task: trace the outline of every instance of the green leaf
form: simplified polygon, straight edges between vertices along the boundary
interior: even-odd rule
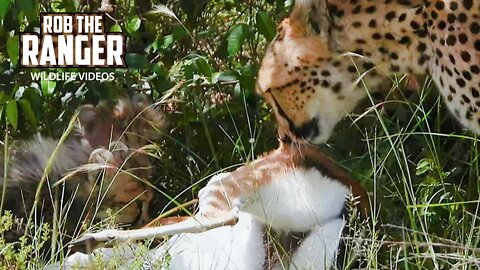
[[[211,78],[212,74],[212,70],[206,59],[202,57],[198,57],[195,62],[200,73],[210,78]]]
[[[66,1],[58,2],[52,1],[51,6],[52,10],[55,12],[75,12],[77,9],[77,1]],[[57,5],[54,4],[57,3]]]
[[[173,35],[166,35],[164,38],[164,39],[163,43],[162,48],[168,48],[172,46],[174,42],[174,40]]]
[[[246,65],[241,68],[241,75],[239,76],[239,80],[241,88],[243,92],[246,97],[249,97],[254,94],[255,86],[255,77],[257,73],[257,69],[255,65]]]
[[[41,87],[43,94],[47,96],[52,95],[54,90],[55,90],[56,86],[56,81],[46,80],[42,80],[41,83]]]
[[[181,66],[181,69],[186,79],[192,79],[195,74],[196,74],[198,69],[194,61],[188,60],[186,61],[184,61]],[[172,72],[171,70],[170,72]]]
[[[13,64],[16,65],[18,64],[19,50],[19,40],[18,36],[11,36],[7,41],[7,52],[10,59]]]
[[[31,22],[37,20],[38,20],[38,14],[36,8],[36,1],[34,0],[18,0],[16,1],[21,11],[25,12],[25,13],[27,16],[28,21]]]
[[[417,163],[416,172],[416,176],[424,174],[430,171],[433,171],[432,165],[432,161],[428,158],[423,158]]]
[[[183,39],[188,36],[188,33],[184,27],[180,25],[178,25],[174,27],[172,31],[172,35],[174,39],[174,40],[179,41]]]
[[[168,76],[168,70],[161,64],[158,63],[153,66],[153,70],[155,73],[156,74],[160,76],[158,77],[165,78]]]
[[[254,65],[249,64],[244,66],[241,69],[241,74],[247,76],[255,77],[258,72],[257,67]]]
[[[121,33],[122,31],[121,26],[119,24],[115,24],[110,28],[110,32],[116,32]]]
[[[293,6],[294,2],[293,0],[285,0],[284,4],[284,8],[287,10],[288,10]]]
[[[270,15],[263,11],[261,11],[257,13],[256,18],[256,26],[259,32],[263,35],[264,35],[267,40],[268,41],[272,41],[276,34],[276,26],[274,21],[273,20]]]
[[[144,68],[148,63],[146,56],[141,54],[133,53],[128,53],[125,58],[126,62],[128,68],[139,69]]]
[[[36,116],[36,118],[41,118],[44,113],[43,106],[43,101],[40,89],[32,87],[30,87],[25,90],[22,99],[27,99],[30,104],[30,106],[34,112]]]
[[[240,83],[236,83],[234,87],[233,94],[234,92],[234,96],[238,97],[241,96],[242,90]]]
[[[127,32],[132,35],[136,33],[136,32],[140,27],[141,23],[141,19],[137,16],[135,16],[127,23],[126,28]]]
[[[0,91],[0,104],[6,103],[6,102],[8,98],[8,97],[5,93]]]
[[[227,82],[238,80],[239,74],[235,71],[230,70],[228,71],[221,72],[217,74],[216,80],[220,81]]]
[[[238,24],[240,25],[235,25],[231,31],[227,39],[227,47],[228,55],[230,56],[234,56],[240,51],[243,44],[246,38],[248,33],[248,29],[246,25],[242,24]]]
[[[14,129],[17,129],[18,123],[18,113],[17,104],[15,100],[9,100],[6,106],[6,111],[7,121],[11,124]]]
[[[3,19],[7,13],[10,7],[11,1],[9,0],[3,0],[1,1],[0,2],[0,20],[4,20]]]
[[[25,99],[21,99],[19,102],[19,103],[21,106],[24,113],[26,119],[30,122],[32,126],[36,127],[38,126],[38,122],[34,112],[31,105],[29,101]]]
[[[159,37],[158,37],[150,44],[151,52],[157,52],[158,50],[161,46],[163,42],[163,39]]]

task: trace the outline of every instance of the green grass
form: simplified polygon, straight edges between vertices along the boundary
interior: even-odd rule
[[[427,79],[422,90],[411,97],[385,102],[382,106],[372,106],[379,103],[370,99],[373,110],[359,119],[355,115],[351,115],[356,122],[355,127],[347,126],[352,122],[343,123],[348,127],[340,128],[329,147],[329,151],[355,176],[364,184],[373,199],[371,224],[367,227],[378,230],[367,230],[369,237],[366,241],[367,251],[364,258],[368,263],[370,269],[478,269],[478,242],[479,238],[478,223],[478,208],[480,204],[478,194],[478,147],[476,137],[469,132],[462,131],[447,112],[436,91]],[[353,140],[351,144],[335,144],[337,140],[341,142]],[[398,91],[394,86],[390,92],[391,97]]]

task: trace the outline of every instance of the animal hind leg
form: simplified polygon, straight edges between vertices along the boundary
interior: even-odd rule
[[[104,246],[109,247],[117,245],[121,243],[156,238],[160,238],[181,233],[198,233],[222,226],[235,224],[237,220],[237,215],[231,214],[214,219],[208,219],[204,217],[192,217],[175,224],[168,225],[157,227],[145,228],[133,230],[115,230],[117,229],[106,230],[95,233],[86,234],[77,240],[71,242],[70,246],[77,250],[86,251],[86,253],[90,253],[95,249]]]

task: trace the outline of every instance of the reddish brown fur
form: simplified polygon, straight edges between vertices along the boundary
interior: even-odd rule
[[[275,150],[261,156],[254,161],[246,164],[227,175],[216,188],[208,189],[209,193],[202,197],[210,199],[206,209],[201,209],[203,217],[210,219],[220,219],[225,216],[232,210],[232,200],[252,196],[260,187],[269,185],[278,178],[277,176],[295,168],[315,168],[327,176],[342,183],[351,190],[354,197],[358,198],[359,202],[358,207],[361,211],[362,215],[365,216],[369,213],[369,201],[367,192],[356,180],[351,177],[335,162],[322,152],[317,147],[304,144],[302,145],[293,145],[285,143],[280,143],[280,146]]]
[[[278,149],[264,155],[252,162],[245,165],[230,173],[226,178],[222,179],[221,189],[210,195],[216,198],[213,202],[211,211],[207,212],[207,216],[216,217],[231,209],[231,202],[236,198],[252,196],[259,187],[268,185],[277,178],[276,176],[292,169],[301,167],[306,168],[310,168],[314,167],[333,179],[337,180],[352,190],[352,194],[360,200],[360,207],[364,213],[368,213],[369,206],[367,193],[359,183],[351,177],[337,164],[315,147],[304,144],[299,146],[281,143]]]

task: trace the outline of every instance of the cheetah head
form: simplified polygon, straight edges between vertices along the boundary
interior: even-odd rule
[[[286,19],[279,25],[276,39],[268,47],[260,68],[257,81],[257,92],[265,98],[271,105],[276,115],[279,137],[283,140],[290,139],[297,142],[306,142],[316,144],[322,143],[329,139],[336,124],[349,113],[366,94],[364,86],[358,79],[362,71],[368,77],[365,67],[369,67],[370,63],[367,59],[355,58],[344,54],[334,53],[329,49],[328,39],[314,31],[309,23],[291,17]],[[368,81],[369,84],[381,82],[386,78]],[[379,77],[377,72],[375,76]]]
[[[80,107],[79,118],[81,125],[84,130],[85,135],[92,147],[108,146],[111,141],[118,140],[122,141],[132,148],[140,148],[159,138],[161,130],[167,126],[165,113],[151,104],[143,94],[137,94],[132,97],[122,97],[114,105],[104,101],[95,106],[91,105],[84,105]]]

